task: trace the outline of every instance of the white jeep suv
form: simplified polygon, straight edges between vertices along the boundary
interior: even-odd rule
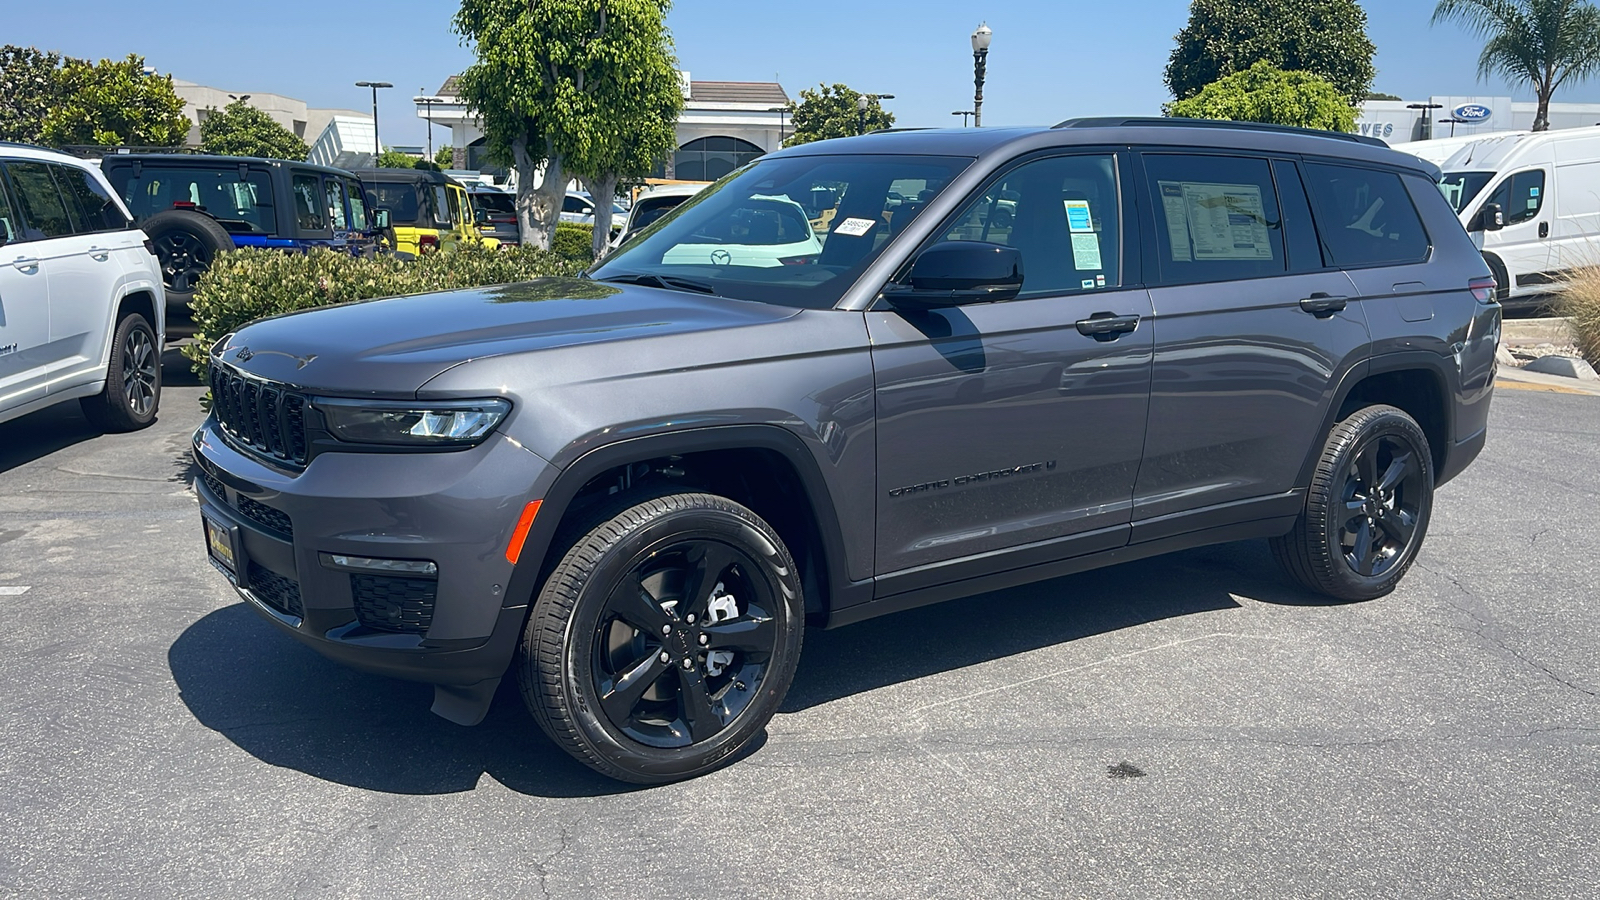
[[[0,423],[56,403],[78,398],[90,422],[105,431],[132,431],[153,423],[159,405],[165,305],[160,268],[146,238],[95,165],[59,153],[25,145],[0,143]]]

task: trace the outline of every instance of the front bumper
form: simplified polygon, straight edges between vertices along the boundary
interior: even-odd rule
[[[200,472],[195,485],[204,515],[235,535],[236,560],[233,572],[213,560],[248,604],[273,625],[335,661],[376,674],[459,687],[496,683],[511,661],[531,597],[514,595],[505,549],[525,502],[543,496],[557,472],[541,458],[497,434],[475,448],[457,452],[400,454],[322,453],[301,472],[284,471],[234,447],[210,418],[193,436],[193,454]],[[435,562],[435,578],[399,577],[335,567],[332,555]]]

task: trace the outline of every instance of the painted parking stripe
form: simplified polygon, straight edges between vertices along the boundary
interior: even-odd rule
[[[19,596],[27,592],[31,586],[0,586],[0,596]]]

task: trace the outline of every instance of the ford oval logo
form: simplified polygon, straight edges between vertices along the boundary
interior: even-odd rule
[[[1452,111],[1452,116],[1459,121],[1468,122],[1482,122],[1487,120],[1492,116],[1492,111],[1489,107],[1479,104],[1472,104],[1468,103],[1455,107]]]

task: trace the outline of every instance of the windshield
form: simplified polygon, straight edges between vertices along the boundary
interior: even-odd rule
[[[515,198],[508,193],[479,191],[471,194],[473,204],[476,209],[486,211],[492,214],[515,215]]]
[[[856,278],[972,160],[964,158],[917,156],[807,156],[759,160],[682,202],[591,271],[594,279],[633,281],[797,307],[826,308],[835,304]]]
[[[208,213],[233,234],[272,234],[276,232],[271,184],[266,173],[248,169],[242,176],[237,166],[199,167],[170,167],[145,164],[136,176],[132,166],[116,166],[107,176],[139,223],[157,213],[174,208],[194,208]]]
[[[1440,190],[1458,215],[1464,211],[1471,202],[1483,189],[1494,176],[1494,172],[1453,172],[1444,174],[1439,183]]]

